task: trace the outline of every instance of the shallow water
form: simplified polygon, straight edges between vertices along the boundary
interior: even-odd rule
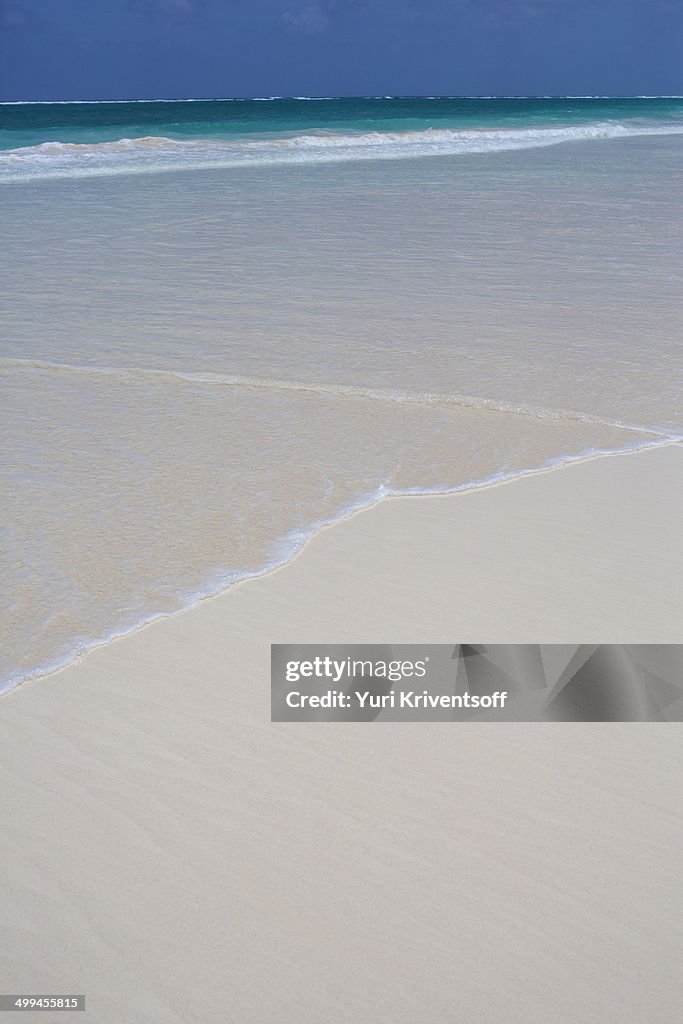
[[[0,351],[4,455],[2,463],[6,573],[2,678],[8,683],[69,659],[75,651],[286,559],[321,524],[389,493],[464,487],[591,453],[659,442],[681,434],[681,324],[683,320],[683,271],[680,257],[683,138],[657,137],[581,142],[524,151],[411,160],[242,168],[15,183],[4,188],[3,339]]]

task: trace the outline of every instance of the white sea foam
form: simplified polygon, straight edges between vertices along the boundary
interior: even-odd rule
[[[123,138],[117,141],[87,144],[52,142],[0,152],[0,184],[57,178],[79,178],[108,175],[184,170],[291,164],[308,164],[368,160],[390,160],[434,156],[478,154],[550,146],[573,141],[601,140],[638,136],[683,134],[683,123],[644,124],[606,121],[572,126],[477,130],[443,129],[397,132],[341,133],[324,132],[265,138],[175,140],[165,137]]]
[[[201,587],[177,591],[175,607],[166,611],[152,611],[134,618],[116,627],[103,629],[98,635],[74,637],[59,655],[35,664],[28,669],[18,670],[0,678],[0,697],[27,681],[58,671],[93,650],[132,633],[158,620],[169,617],[224,592],[236,584],[268,575],[292,561],[315,536],[325,529],[340,523],[388,498],[446,495],[480,490],[544,473],[566,466],[609,456],[640,452],[677,443],[669,438],[654,441],[641,439],[618,447],[588,448],[579,452],[549,458],[537,466],[513,471],[499,471],[464,483],[451,485],[395,488],[382,484],[350,501],[334,515],[316,519],[305,526],[291,530],[274,542],[266,560],[257,570],[226,573],[218,572],[208,573]]]

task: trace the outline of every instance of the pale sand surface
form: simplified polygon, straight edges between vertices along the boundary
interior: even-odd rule
[[[225,1022],[231,1024],[678,1024],[683,993],[681,726],[676,724],[273,725],[269,721],[269,642],[679,642],[681,637],[683,449],[673,446],[639,454],[604,458],[480,491],[455,496],[390,500],[316,536],[293,564],[99,650],[61,672],[25,685],[0,701],[3,904],[1,926],[3,991],[86,992],[88,1009],[83,1018],[101,1024]],[[27,1019],[65,1021],[65,1014],[40,1013]]]

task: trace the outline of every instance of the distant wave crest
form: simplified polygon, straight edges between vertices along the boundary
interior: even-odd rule
[[[117,141],[85,144],[52,142],[0,152],[0,184],[57,178],[82,178],[96,176],[184,170],[291,164],[307,164],[364,160],[390,160],[430,156],[463,155],[543,147],[573,141],[609,139],[633,136],[683,134],[683,124],[638,125],[615,122],[600,122],[575,126],[485,130],[429,129],[420,131],[353,133],[339,134],[324,132],[265,138],[175,140],[164,137],[123,138]]]

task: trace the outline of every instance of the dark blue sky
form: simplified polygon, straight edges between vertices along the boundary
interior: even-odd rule
[[[683,0],[0,0],[0,94],[3,99],[85,99],[272,95],[449,94],[683,94]]]

